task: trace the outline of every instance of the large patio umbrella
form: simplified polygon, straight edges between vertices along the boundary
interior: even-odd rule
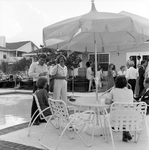
[[[149,20],[141,17],[143,19],[139,20],[132,16],[129,16],[129,14],[119,13],[119,14],[103,12],[98,12],[95,7],[94,0],[92,0],[92,5],[91,10],[89,13],[62,21],[46,27],[43,30],[43,41],[46,47],[52,47],[56,45],[59,48],[67,48],[70,50],[75,50],[84,52],[86,50],[89,52],[95,52],[95,72],[97,72],[97,52],[101,52],[119,50],[126,49],[145,42],[149,39]],[[98,98],[98,88],[96,85],[96,101]]]

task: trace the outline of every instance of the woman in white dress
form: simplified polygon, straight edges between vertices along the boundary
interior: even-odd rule
[[[57,60],[57,65],[56,65],[53,67],[52,76],[54,79],[54,86],[53,95],[53,99],[59,100],[60,99],[64,100],[67,104],[67,77],[68,73],[67,68],[65,65],[65,61],[66,61],[65,57],[62,55],[58,57]]]

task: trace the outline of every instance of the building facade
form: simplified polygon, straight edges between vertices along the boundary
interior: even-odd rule
[[[23,56],[23,54],[33,51],[39,48],[32,42],[30,41],[23,41],[19,42],[7,43],[5,41],[5,37],[0,37],[0,63],[1,65],[2,61],[9,62],[7,63],[12,63],[16,62],[16,61],[21,59]]]
[[[98,64],[100,64],[104,71],[105,76],[106,75],[108,67],[109,64],[112,63],[116,66],[116,70],[118,71],[122,65],[126,65],[127,60],[129,60],[129,57],[132,56],[135,63],[137,64],[137,56],[141,56],[141,60],[149,60],[149,42],[147,42],[145,43],[135,47],[121,50],[112,50],[111,52],[97,53],[97,58]],[[86,66],[86,62],[90,60],[95,61],[95,55],[93,51],[92,53],[88,53],[84,55],[82,55],[82,61],[83,59],[82,66],[84,69]]]

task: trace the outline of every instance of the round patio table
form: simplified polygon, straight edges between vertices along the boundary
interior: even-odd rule
[[[104,135],[104,130],[103,126],[106,124],[103,125],[101,118],[101,110],[105,108],[109,108],[111,106],[106,104],[105,105],[103,98],[101,97],[99,97],[98,101],[96,101],[96,97],[76,97],[76,101],[70,101],[69,99],[68,103],[72,105],[81,107],[81,106],[85,107],[89,107],[90,109],[94,109],[96,113],[96,124],[94,130],[95,130],[94,135],[95,136],[100,136]],[[86,132],[87,134],[91,135],[93,128],[93,127],[91,124],[89,127],[88,125]]]

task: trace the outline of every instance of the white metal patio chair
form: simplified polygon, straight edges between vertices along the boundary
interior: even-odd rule
[[[89,147],[90,146],[92,145],[94,136],[94,127],[92,131],[91,142],[89,143],[86,142],[81,134],[81,133],[86,125],[90,123],[94,123],[92,124],[95,125],[95,113],[93,110],[85,111],[81,113],[75,113],[71,115],[69,115],[68,108],[65,102],[61,100],[54,100],[50,98],[49,98],[52,114],[55,119],[57,118],[59,125],[60,134],[56,144],[55,149],[57,150],[62,137],[63,137],[64,133],[70,138],[72,139],[76,136],[74,135],[78,135],[78,136],[85,145]],[[43,138],[46,132],[47,127],[51,119],[52,118],[50,118],[44,128],[43,133],[40,139],[40,144],[45,147],[49,149],[51,148],[46,145],[48,144],[44,144],[44,142]],[[71,136],[73,132],[73,136],[70,137],[70,133],[71,131]],[[83,117],[86,115],[88,117]],[[86,136],[88,136],[87,134]]]
[[[110,112],[109,116],[106,110],[103,110],[106,112],[105,119],[105,127],[106,125],[105,130],[106,134],[104,135],[108,135],[107,130],[107,126],[110,131],[111,138],[112,142],[113,150],[115,150],[115,148],[113,136],[112,131],[134,131],[135,133],[135,142],[137,143],[144,125],[145,123],[146,127],[148,136],[149,139],[149,133],[148,126],[146,120],[146,115],[147,107],[146,103],[142,102],[136,102],[132,104],[128,103],[120,103],[116,102],[112,104],[110,110]]]
[[[28,129],[28,136],[30,136],[31,129],[35,121],[39,116],[41,120],[45,120],[48,121],[49,117],[52,118],[52,116],[53,115],[47,116],[44,115],[44,111],[49,110],[47,109],[51,109],[50,106],[46,108],[43,110],[41,110],[38,100],[37,95],[36,97],[36,93],[34,93],[33,96],[35,100],[37,107],[37,109],[34,113],[29,122]],[[37,114],[36,117],[35,116],[34,118],[35,114]]]

